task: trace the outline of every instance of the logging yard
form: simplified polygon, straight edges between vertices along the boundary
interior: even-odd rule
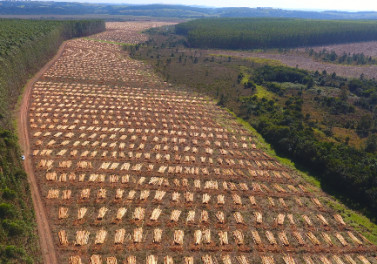
[[[20,114],[25,116],[28,154],[25,158],[32,163],[31,169],[37,188],[33,190],[40,198],[48,225],[49,233],[40,234],[42,240],[51,240],[53,244],[49,251],[54,251],[56,256],[51,263],[78,264],[194,263],[285,264],[377,264],[377,247],[345,221],[342,216],[327,205],[328,196],[308,183],[295,171],[282,164],[259,148],[257,138],[231,115],[206,96],[177,88],[162,79],[144,62],[131,59],[121,44],[133,45],[147,40],[147,36],[141,33],[145,29],[172,24],[168,22],[137,21],[133,22],[107,22],[106,31],[95,35],[66,41],[60,55],[31,86],[27,109]]]

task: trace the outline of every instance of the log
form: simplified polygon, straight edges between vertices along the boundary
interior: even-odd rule
[[[124,216],[127,211],[127,209],[123,207],[121,209],[120,207],[117,211],[116,218],[116,220],[121,220]]]
[[[335,264],[345,264],[339,256],[335,255],[334,256],[333,254],[332,259]]]
[[[317,238],[313,233],[309,231],[309,232],[306,233],[306,235],[308,238],[313,244],[313,245],[318,246],[321,244],[319,240]]]
[[[80,200],[81,199],[88,199],[90,196],[90,189],[88,188],[86,189],[81,190]]]
[[[82,246],[87,244],[88,242],[89,237],[90,233],[90,232],[84,230],[82,231],[77,231],[76,234],[76,238],[75,245]]]
[[[157,190],[155,194],[154,200],[161,201],[165,195],[166,193],[165,191]]]
[[[171,214],[170,221],[174,222],[178,222],[179,218],[181,214],[181,211],[179,210],[173,210]]]
[[[83,207],[79,209],[78,212],[78,218],[77,216],[78,220],[84,219],[83,218],[85,215],[87,211],[87,208]]]
[[[266,231],[266,236],[271,246],[272,245],[277,245],[276,239],[275,238],[272,232],[270,231]]]
[[[64,207],[60,207],[58,213],[58,218],[60,219],[64,219],[68,218],[68,208]]]
[[[364,264],[371,264],[368,259],[364,256],[362,255],[358,255],[357,258]]]
[[[200,218],[200,222],[203,223],[208,223],[209,215],[208,216],[208,211],[204,210],[202,210]]]
[[[127,197],[127,200],[133,200],[136,194],[136,191],[134,190],[130,190]]]
[[[58,233],[59,241],[62,246],[67,246],[68,244],[68,238],[65,230],[60,230]]]
[[[327,233],[323,232],[322,231],[322,236],[324,241],[330,246],[334,246],[334,245],[331,238]]]
[[[58,189],[51,189],[48,191],[47,198],[48,199],[55,199],[59,198],[60,192],[60,190]]]
[[[358,264],[356,262],[350,255],[346,254],[345,256],[344,254],[344,257],[348,263],[349,264]]]
[[[149,197],[150,193],[150,191],[148,190],[142,190],[140,193],[140,200],[145,200]]]
[[[174,264],[173,258],[170,256],[165,256],[164,259],[164,264]]]
[[[172,197],[172,201],[175,202],[179,202],[180,198],[180,196],[181,194],[177,192],[173,192]]]
[[[317,216],[320,221],[321,221],[324,226],[328,226],[329,224],[326,219],[325,219],[323,215],[319,214]]]
[[[116,192],[115,199],[120,200],[118,199],[122,199],[124,191],[123,189],[116,189]]]
[[[296,263],[293,257],[289,255],[285,255],[287,256],[283,256],[283,261],[284,259],[285,264],[296,264]]]
[[[256,206],[257,204],[254,196],[249,196],[249,199],[252,206]]]
[[[275,264],[274,258],[271,256],[263,256],[261,257],[262,261],[262,264]]]
[[[244,237],[243,232],[239,230],[235,230],[234,232],[233,230],[233,234],[235,239],[236,244],[239,245],[239,246],[244,244]]]
[[[145,209],[140,207],[136,207],[138,208],[135,208],[135,210],[133,214],[133,219],[137,221],[139,220],[143,220],[145,215]]]
[[[186,192],[184,195],[186,202],[186,203],[190,203],[193,202],[194,198],[194,194],[191,192]]]
[[[242,200],[240,196],[236,194],[232,194],[233,201],[235,205],[242,205]]]
[[[299,232],[295,231],[293,232],[292,233],[292,234],[296,239],[300,246],[304,246],[305,245],[305,241],[304,241],[302,236]]]
[[[313,226],[313,225],[310,219],[307,215],[302,215],[302,217],[307,225],[309,226]]]
[[[244,220],[243,217],[240,212],[235,212],[234,215],[235,220],[237,224],[244,224]]]
[[[209,194],[205,193],[204,195],[203,193],[202,203],[204,204],[208,204],[211,197]]]
[[[214,263],[211,256],[209,255],[206,255],[202,256],[202,258],[203,264],[212,264]]]
[[[114,239],[114,243],[117,244],[123,244],[124,242],[125,233],[125,229],[121,228],[123,229],[117,229],[115,233]]]
[[[82,264],[81,257],[79,256],[71,256],[69,259],[69,264]]]
[[[329,262],[329,258],[328,260],[327,257],[323,255],[319,256],[319,258],[322,262],[324,264],[332,264],[330,260]]]
[[[175,230],[174,233],[174,244],[177,245],[183,245],[184,231],[182,230]]]
[[[222,224],[226,223],[225,222],[225,217],[223,212],[222,211],[218,211],[217,213],[216,211],[216,218],[217,218],[219,223]]]
[[[355,244],[359,246],[363,245],[363,242],[358,239],[352,232],[348,231],[347,232],[347,233],[351,239]]]
[[[152,212],[150,219],[152,221],[157,221],[159,217],[161,214],[162,210],[159,208],[155,208]]]
[[[162,229],[156,228],[158,229],[154,229],[153,238],[153,243],[161,243],[162,237]]]
[[[202,240],[202,231],[200,230],[195,230],[194,235],[194,244],[196,245],[200,245]]]
[[[136,257],[132,255],[130,256],[128,256],[126,260],[127,260],[127,264],[137,264]]]
[[[310,256],[306,255],[304,256],[303,257],[303,258],[306,264],[315,264],[315,263],[311,258]]]
[[[228,237],[228,233],[225,231],[219,231],[218,236],[219,234],[220,245],[227,245],[229,244]]]
[[[105,207],[101,207],[99,210],[97,217],[97,220],[102,220],[107,212],[109,210]]]
[[[115,257],[107,257],[106,260],[106,264],[117,264],[118,262],[117,263],[117,258]]]
[[[284,246],[289,246],[289,242],[287,236],[285,232],[280,232],[279,231],[278,236],[280,240]]]
[[[190,210],[188,213],[186,221],[188,223],[194,223],[195,221],[195,212],[194,210]]]
[[[143,234],[143,228],[141,227],[139,228],[137,228],[133,230],[133,242],[136,243],[140,243],[142,242]]]
[[[146,259],[146,264],[157,264],[158,262],[158,257],[154,255],[149,255]]]
[[[242,256],[237,256],[236,259],[237,260],[239,264],[249,264],[249,262],[245,255],[240,255]]]
[[[276,223],[281,226],[284,224],[285,216],[285,214],[278,214],[278,215],[276,219]]]
[[[257,225],[258,224],[262,224],[263,223],[262,214],[259,212],[254,212],[254,213],[256,220]]]
[[[335,235],[336,237],[344,247],[349,245],[348,244],[348,243],[340,233],[336,233]]]
[[[105,199],[106,197],[107,190],[102,188],[100,188],[97,193],[97,199]]]
[[[194,264],[194,258],[192,257],[184,257],[184,264]]]
[[[217,204],[220,205],[224,205],[225,203],[225,196],[223,195],[218,195],[217,198]]]
[[[251,232],[253,239],[254,243],[257,245],[261,245],[263,244],[259,234],[257,230],[252,230]]]
[[[102,264],[102,257],[99,255],[92,255],[90,259],[90,264]]]
[[[203,231],[202,234],[203,242],[206,244],[210,244],[211,242],[211,233],[210,229],[207,229]]]
[[[107,231],[106,231],[102,229],[96,232],[95,244],[103,244],[105,241],[107,235]]]

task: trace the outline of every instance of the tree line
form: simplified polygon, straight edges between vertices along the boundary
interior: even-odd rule
[[[41,254],[38,244],[37,231],[34,217],[34,213],[27,178],[20,159],[21,154],[16,134],[12,125],[12,115],[15,105],[28,78],[37,72],[56,52],[62,42],[67,39],[96,33],[105,30],[105,22],[98,20],[76,21],[58,21],[16,20],[0,19],[0,263],[39,263]]]
[[[316,20],[296,19],[274,18],[210,18],[189,21],[176,25],[175,29],[175,33],[187,36],[188,43],[191,47],[204,48],[243,49],[287,48],[353,42],[368,41],[377,39],[377,21],[371,20],[356,21],[342,20]]]

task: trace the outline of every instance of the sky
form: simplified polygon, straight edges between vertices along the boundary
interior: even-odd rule
[[[377,0],[311,0],[203,0],[133,0],[66,0],[64,1],[87,2],[95,2],[120,3],[143,4],[159,3],[164,4],[175,4],[194,5],[216,7],[270,7],[286,9],[303,10],[331,10],[354,11],[377,11]]]

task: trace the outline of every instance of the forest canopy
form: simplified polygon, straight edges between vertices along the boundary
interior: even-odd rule
[[[377,40],[377,21],[371,20],[354,21],[346,20],[318,20],[296,19],[274,18],[211,18],[209,19],[199,19],[179,24],[175,26],[176,33],[187,36],[189,46],[193,47],[204,48],[243,49],[287,48],[296,47],[366,41]]]

